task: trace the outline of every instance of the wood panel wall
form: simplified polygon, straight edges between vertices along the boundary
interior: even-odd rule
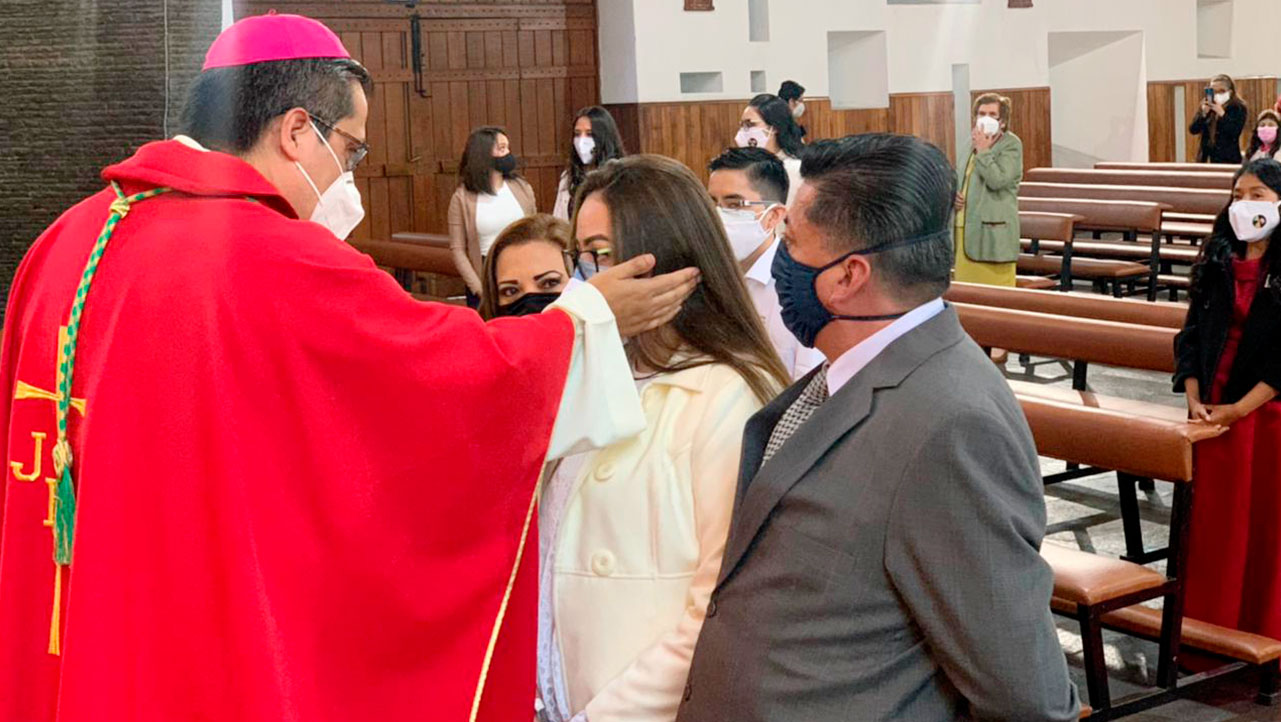
[[[1025,169],[1053,166],[1051,91],[1049,87],[1015,88],[978,90],[972,92],[971,102],[984,93],[993,92],[1009,97],[1011,103],[1011,117],[1009,128],[1023,143]]]
[[[730,100],[608,105],[618,123],[629,151],[667,155],[680,160],[705,179],[708,161],[732,144],[747,100]],[[801,122],[808,128],[810,141],[868,132],[891,132],[917,135],[942,148],[955,163],[956,150],[953,96],[951,92],[891,95],[889,108],[850,110],[833,109],[829,98],[806,98],[807,111]],[[1052,157],[1050,102],[1050,89],[1045,87],[996,90],[1011,98],[1013,109],[1012,127],[1024,142],[1026,168],[1050,166]]]
[[[1187,127],[1175,128],[1175,87],[1184,88],[1184,117],[1189,125],[1198,111],[1208,81],[1204,79],[1191,80],[1163,81],[1150,82],[1147,89],[1150,161],[1155,162],[1172,162],[1176,160],[1176,143],[1183,142],[1187,161],[1195,163],[1200,147],[1200,137],[1189,133]],[[1236,79],[1237,90],[1248,109],[1247,123],[1243,131],[1241,141],[1243,148],[1248,145],[1258,113],[1264,109],[1271,108],[1277,99],[1277,77],[1266,76]]]
[[[340,35],[349,51],[371,71],[375,82],[367,131],[372,152],[356,174],[368,216],[352,234],[353,239],[387,239],[395,231],[445,232],[448,202],[457,185],[457,165],[470,130],[483,125],[504,126],[522,163],[522,172],[534,187],[540,210],[551,210],[560,173],[567,163],[573,113],[599,101],[595,0],[499,0],[465,5],[454,0],[420,0],[417,10],[421,17],[424,79],[429,98],[415,93],[411,58],[410,9],[380,0],[235,0],[236,18],[275,10],[317,17]]]

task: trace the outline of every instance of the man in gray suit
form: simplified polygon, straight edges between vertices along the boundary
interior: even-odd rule
[[[746,428],[735,515],[718,584],[709,604],[678,722],[834,722],[852,720],[1075,720],[1080,706],[1048,608],[1053,575],[1038,553],[1047,520],[1036,450],[1021,410],[999,371],[962,330],[954,310],[942,302],[953,258],[948,223],[956,186],[952,169],[940,150],[914,137],[873,134],[817,143],[807,150],[798,194],[773,269],[785,321],[802,343],[819,348],[829,360],[756,415]]]

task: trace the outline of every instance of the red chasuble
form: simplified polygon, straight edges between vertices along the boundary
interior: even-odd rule
[[[1,355],[6,475],[0,494],[0,719],[6,722],[153,721],[274,722],[529,721],[534,693],[537,534],[521,544],[568,368],[574,332],[570,317],[558,312],[485,324],[469,309],[415,301],[370,261],[318,225],[303,220],[261,175],[237,158],[156,142],[103,173],[130,194],[167,186],[174,191],[136,204],[118,226],[89,292],[75,365],[70,428],[78,502],[73,559],[61,574],[61,656],[49,653],[55,574],[50,519],[59,327],[66,325],[77,283],[116,194],[107,189],[72,208],[35,243],[14,278]]]

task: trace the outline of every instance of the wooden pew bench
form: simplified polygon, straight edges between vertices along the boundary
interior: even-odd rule
[[[353,247],[371,257],[378,266],[390,269],[394,278],[408,291],[412,292],[415,273],[426,273],[453,279],[458,279],[458,273],[451,254],[448,249],[429,245],[391,241],[360,240],[349,242]],[[422,301],[429,297],[413,294]]]
[[[1098,184],[1024,182],[1019,189],[1019,197],[1038,198],[1071,198],[1088,200],[1143,201],[1167,204],[1172,211],[1184,213],[1217,214],[1230,202],[1231,194],[1229,189],[1217,190]]]
[[[1234,164],[1220,164],[1177,162],[1143,162],[1121,161],[1103,161],[1095,163],[1094,168],[1102,170],[1172,171],[1234,174],[1240,169],[1240,165]]]
[[[1174,170],[1085,169],[1050,168],[1035,168],[1025,172],[1023,182],[1039,182],[1108,185],[1143,186],[1221,190],[1231,190],[1234,174],[1229,172],[1211,173]]]
[[[1062,293],[1004,288],[970,283],[952,283],[944,298],[949,302],[1027,311],[1057,315],[1177,329],[1182,328],[1187,311],[1184,305],[1160,302],[1152,303],[1130,300],[1115,300],[1084,293]]]

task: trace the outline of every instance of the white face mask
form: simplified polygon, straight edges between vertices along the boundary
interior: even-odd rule
[[[993,136],[1000,132],[1000,124],[997,119],[987,116],[979,116],[976,122],[976,128],[988,136]]]
[[[300,163],[295,164],[319,198],[310,220],[327,228],[340,239],[345,239],[363,219],[365,213],[359,191],[354,182],[354,172],[346,170],[318,127],[312,122],[313,128],[340,169],[340,175],[322,194]]]
[[[738,147],[742,148],[755,147],[765,149],[768,143],[771,134],[770,130],[760,127],[755,127],[751,128],[741,128],[736,135],[735,141]]]
[[[593,137],[589,136],[580,136],[574,138],[573,143],[576,153],[584,165],[589,165],[593,162],[596,143]]]
[[[769,239],[772,232],[764,228],[760,222],[779,204],[770,205],[759,218],[750,210],[729,210],[721,208],[717,209],[726,231],[735,259],[741,262],[751,256]]]
[[[1230,206],[1229,215],[1231,225],[1238,239],[1248,243],[1256,242],[1269,237],[1281,222],[1281,213],[1276,202],[1264,201],[1236,201]]]
[[[1221,105],[1226,105],[1230,100],[1232,96],[1230,92],[1226,92],[1222,93],[1218,93],[1214,95],[1214,99],[1216,104]]]
[[[794,119],[800,119],[804,114],[805,110],[805,106],[804,102],[799,102],[792,111]]]

